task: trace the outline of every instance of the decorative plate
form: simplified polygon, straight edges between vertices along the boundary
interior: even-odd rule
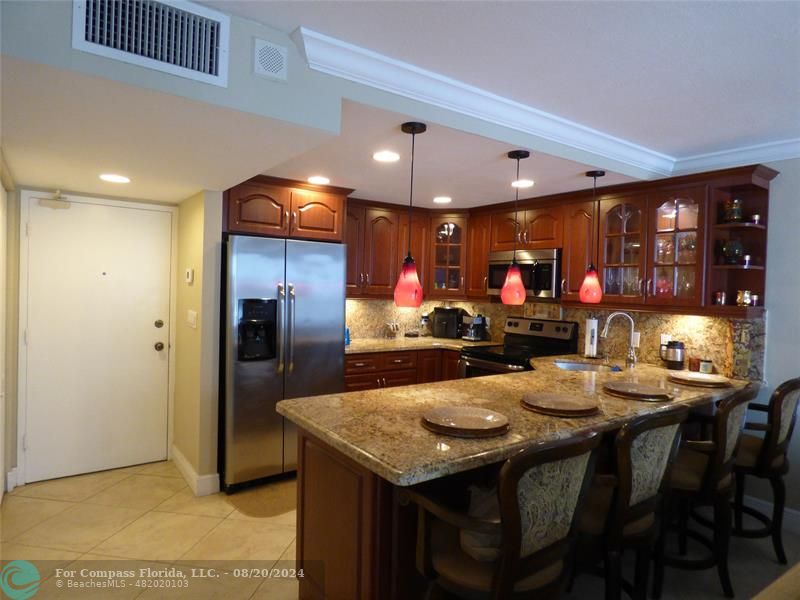
[[[488,437],[506,434],[509,428],[508,418],[502,414],[484,408],[465,406],[461,407],[440,407],[429,410],[422,417],[422,425],[428,429],[437,433],[459,437]]]
[[[654,401],[656,402],[673,400],[673,396],[661,388],[652,385],[633,382],[608,382],[603,385],[603,390],[609,394],[620,397],[646,401]]]
[[[722,375],[701,373],[690,371],[677,371],[668,375],[668,380],[685,385],[707,387],[729,387],[731,384],[730,380]]]
[[[552,416],[578,417],[591,415],[598,412],[599,407],[596,399],[582,396],[559,393],[545,393],[528,393],[524,394],[521,402],[523,407],[533,411]]]

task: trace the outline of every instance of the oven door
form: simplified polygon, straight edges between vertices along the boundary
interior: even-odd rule
[[[505,374],[530,370],[522,366],[502,363],[469,357],[462,355],[458,364],[460,378],[468,378],[500,374]]]

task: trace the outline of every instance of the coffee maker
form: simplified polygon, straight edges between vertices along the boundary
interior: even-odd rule
[[[488,339],[488,317],[479,314],[474,317],[464,316],[463,319],[463,327],[464,333],[462,337],[463,340],[472,341],[482,341]]]
[[[433,336],[440,338],[449,338],[456,339],[462,336],[463,319],[465,311],[459,308],[435,307],[433,315]]]

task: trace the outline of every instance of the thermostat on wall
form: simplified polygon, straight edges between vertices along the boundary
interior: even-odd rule
[[[190,285],[193,283],[194,279],[194,269],[192,268],[186,268],[185,271],[185,282]]]

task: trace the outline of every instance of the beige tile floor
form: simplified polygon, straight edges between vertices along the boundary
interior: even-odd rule
[[[162,462],[30,484],[16,488],[4,498],[0,512],[0,560],[30,559],[40,570],[43,582],[37,598],[228,598],[286,600],[297,598],[297,582],[292,579],[204,579],[189,589],[171,590],[133,588],[115,589],[66,590],[56,588],[55,569],[106,568],[116,560],[127,569],[148,566],[161,569],[174,565],[190,568],[231,568],[235,566],[292,567],[295,553],[295,510],[264,518],[251,517],[236,510],[223,493],[199,498],[193,495],[172,463]],[[277,494],[294,494],[294,484],[284,482],[275,486]]]
[[[230,569],[232,565],[292,567],[295,554],[295,510],[265,518],[252,517],[237,511],[224,494],[196,498],[191,492],[170,461],[20,486],[4,498],[0,513],[0,561],[23,559],[34,561],[41,572],[43,583],[37,598],[192,598],[235,598],[259,600],[296,600],[298,592],[296,579],[204,579],[183,590],[142,589],[133,587],[118,589],[63,590],[56,587],[55,569],[79,567],[105,569],[116,561],[128,568],[150,567],[162,569],[171,566]],[[731,570],[738,598],[751,598],[789,569],[776,563],[768,540],[734,539],[731,545]],[[663,600],[722,598],[715,570],[692,572],[667,570]],[[600,600],[603,596],[602,580],[585,574],[577,579],[573,592],[565,597],[580,600]],[[276,497],[276,506],[292,506],[293,483],[270,484],[268,498]],[[800,560],[800,535],[784,534],[790,566]]]

